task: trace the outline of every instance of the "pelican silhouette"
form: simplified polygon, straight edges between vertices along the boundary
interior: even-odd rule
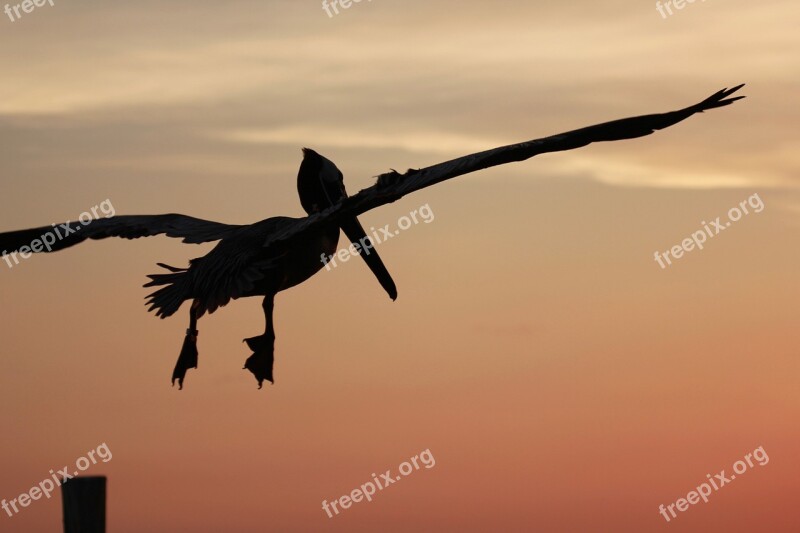
[[[187,369],[197,368],[197,320],[206,313],[212,313],[233,299],[262,295],[266,325],[264,334],[244,340],[253,352],[243,366],[254,374],[260,389],[265,379],[273,383],[274,341],[273,311],[275,295],[308,279],[323,267],[321,256],[329,256],[336,250],[340,227],[352,243],[362,243],[362,257],[392,300],[396,299],[398,289],[356,217],[361,214],[421,189],[458,176],[499,165],[526,160],[538,154],[575,149],[596,142],[638,138],[671,126],[697,113],[731,104],[745,96],[729,97],[743,85],[722,89],[700,103],[676,111],[628,118],[600,124],[552,136],[488,150],[421,169],[410,169],[404,174],[393,171],[378,176],[377,183],[352,196],[347,196],[342,174],[335,164],[311,149],[305,148],[296,183],[301,204],[308,216],[302,218],[274,217],[249,225],[230,225],[177,214],[120,216],[96,220],[86,226],[68,222],[63,227],[73,231],[43,252],[57,251],[90,239],[117,237],[129,239],[163,234],[192,244],[219,241],[216,247],[203,257],[192,259],[186,269],[157,263],[169,272],[147,276],[152,280],[144,287],[161,287],[146,298],[151,310],[162,319],[174,315],[185,301],[191,301],[189,326],[171,380],[182,388]],[[0,250],[12,254],[53,229],[46,226],[0,234]]]

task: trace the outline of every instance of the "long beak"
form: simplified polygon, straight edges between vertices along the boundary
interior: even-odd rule
[[[359,249],[362,257],[392,300],[396,300],[398,294],[396,286],[392,278],[371,242],[357,218],[344,219],[340,224],[342,229],[352,244],[358,244]]]

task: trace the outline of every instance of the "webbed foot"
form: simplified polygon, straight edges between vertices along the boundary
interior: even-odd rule
[[[274,352],[274,339],[266,335],[245,339],[244,341],[254,353],[245,362],[244,368],[253,373],[259,384],[259,390],[263,385],[263,381],[266,380],[274,384],[273,374]]]

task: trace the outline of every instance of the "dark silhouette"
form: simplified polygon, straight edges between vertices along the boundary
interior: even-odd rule
[[[82,476],[64,481],[61,486],[64,533],[106,533],[106,510],[107,478],[103,476]]]
[[[172,378],[181,388],[187,369],[197,367],[197,319],[234,299],[262,295],[266,323],[265,334],[244,340],[253,352],[244,365],[255,375],[261,389],[264,380],[273,381],[274,326],[272,321],[274,298],[277,293],[305,281],[322,268],[321,256],[329,256],[336,250],[340,227],[353,244],[360,242],[365,252],[362,256],[391,298],[396,299],[397,291],[393,280],[370,243],[356,217],[365,212],[394,201],[408,194],[451,178],[506,163],[526,160],[538,154],[575,149],[596,142],[637,138],[671,126],[699,112],[728,105],[744,97],[728,97],[741,88],[743,84],[730,89],[723,89],[698,104],[676,111],[617,120],[540,139],[497,148],[402,174],[393,171],[379,176],[376,184],[348,198],[341,173],[331,161],[306,148],[297,179],[300,202],[309,216],[303,218],[273,217],[251,225],[228,225],[177,214],[116,217],[96,220],[84,228],[74,222],[74,231],[45,251],[56,251],[90,239],[119,237],[131,239],[162,234],[191,243],[221,241],[208,255],[191,260],[187,269],[161,264],[169,273],[150,275],[151,281],[145,285],[162,287],[147,297],[150,309],[163,319],[174,314],[184,301],[191,300],[190,323]],[[0,234],[0,249],[13,253],[50,230],[50,226]]]

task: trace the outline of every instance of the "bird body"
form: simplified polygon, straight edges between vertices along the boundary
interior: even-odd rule
[[[167,268],[172,273],[149,275],[152,281],[144,286],[166,286],[147,296],[151,311],[155,311],[157,316],[165,318],[174,314],[185,300],[196,301],[198,317],[215,311],[233,299],[278,293],[306,281],[324,266],[320,259],[321,254],[329,255],[336,251],[340,230],[336,225],[323,226],[310,233],[302,242],[291,242],[284,250],[266,250],[260,245],[275,231],[297,220],[289,217],[273,217],[249,226],[244,226],[225,237],[205,256],[191,260],[188,269]]]

